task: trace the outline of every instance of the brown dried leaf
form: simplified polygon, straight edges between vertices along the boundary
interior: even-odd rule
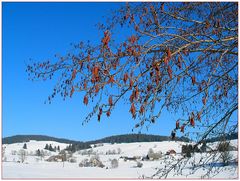
[[[131,78],[130,81],[130,86],[129,84],[130,90],[133,86],[133,82]]]
[[[132,116],[135,120],[136,114],[136,109],[134,103],[132,103],[131,106],[130,111],[132,115]]]
[[[112,96],[110,96],[108,100],[110,106],[114,105],[113,104]]]
[[[206,97],[203,97],[202,100],[202,102],[205,106],[206,104]]]
[[[161,6],[161,11],[164,11],[164,3],[162,3]]]
[[[182,68],[182,64],[181,57],[179,55],[177,65],[180,70]]]
[[[84,82],[84,89],[88,88],[87,87],[87,84],[85,80]]]
[[[133,35],[128,39],[129,42],[133,44],[137,41],[137,37]]]
[[[191,116],[190,119],[190,125],[194,127],[195,125],[194,117]]]
[[[192,84],[195,85],[196,84],[196,80],[195,76],[193,76],[191,77],[192,81]]]
[[[76,70],[75,68],[72,73],[72,77],[71,80],[74,80],[76,76],[77,71]]]
[[[111,113],[110,114],[110,110],[109,112],[108,110],[106,114],[108,118],[109,117]]]
[[[99,115],[102,115],[102,108],[99,108]]]
[[[88,104],[88,96],[86,94],[84,97],[83,103],[86,105]]]
[[[142,116],[145,111],[145,109],[143,105],[141,105],[139,112]]]
[[[185,126],[183,124],[180,129],[181,132],[184,133],[184,130]]]
[[[100,122],[101,116],[102,115],[98,114],[98,122]]]
[[[177,120],[176,123],[176,129],[179,129],[179,120]]]
[[[87,57],[87,60],[89,63],[91,58],[89,54]]]
[[[73,85],[70,93],[70,96],[71,98],[75,90]]]
[[[137,127],[141,126],[137,123],[135,126],[135,128],[139,128]]]
[[[115,82],[114,77],[115,76],[111,75],[107,83],[114,83]]]
[[[172,56],[170,49],[171,48],[167,48],[167,56],[168,60],[170,60]]]
[[[129,99],[131,103],[133,102],[134,98],[133,94],[135,93],[132,93]]]
[[[134,99],[138,99],[139,93],[138,86],[135,87],[135,92],[133,93],[135,93],[134,97],[136,98]]]
[[[168,74],[170,79],[172,79],[172,70],[170,66],[168,66],[168,70],[167,68]]]
[[[125,84],[128,78],[128,74],[126,73],[125,72],[123,80]]]
[[[168,65],[168,58],[166,57],[164,57],[164,61],[165,65]]]
[[[98,93],[99,91],[99,85],[97,83],[95,86],[95,93]]]
[[[96,77],[100,76],[99,75],[99,67],[98,66],[94,66],[93,69],[92,74]]]
[[[210,24],[208,20],[207,20],[205,24],[207,26],[205,26],[207,30],[210,26]]]
[[[197,114],[197,118],[200,122],[201,120],[201,112],[198,112]]]

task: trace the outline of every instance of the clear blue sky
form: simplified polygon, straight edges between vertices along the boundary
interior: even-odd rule
[[[2,31],[3,35],[3,58],[2,62],[3,90],[3,110],[2,131],[3,137],[19,134],[39,134],[78,140],[91,140],[113,135],[129,133],[137,121],[132,120],[129,112],[129,106],[121,105],[113,111],[111,117],[104,119],[99,123],[96,119],[92,119],[89,123],[82,126],[82,122],[89,111],[91,107],[84,106],[82,102],[83,98],[83,94],[74,95],[73,99],[68,99],[64,101],[59,97],[54,100],[51,105],[43,103],[52,92],[54,82],[32,82],[27,80],[26,65],[30,58],[37,60],[52,59],[55,53],[59,53],[63,55],[71,48],[70,43],[76,43],[82,41],[98,39],[102,36],[95,26],[99,22],[104,21],[103,16],[109,16],[111,11],[125,4],[117,3],[3,3],[3,27]],[[169,135],[174,126],[176,120],[173,115],[164,112],[162,117],[148,130],[143,132],[148,134]]]

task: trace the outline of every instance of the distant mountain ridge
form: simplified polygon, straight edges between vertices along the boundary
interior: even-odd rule
[[[29,142],[30,140],[43,141],[55,141],[57,142],[71,144],[82,143],[84,143],[80,141],[76,141],[63,138],[59,138],[43,135],[16,135],[14,136],[13,136],[2,138],[2,144],[9,144],[16,143]]]
[[[170,137],[166,136],[153,135],[147,134],[122,134],[124,135],[119,135],[111,136],[96,140],[83,142],[82,141],[78,141],[61,138],[51,137],[52,136],[38,135],[17,135],[3,138],[2,141],[3,144],[9,144],[16,143],[27,142],[31,140],[42,141],[54,141],[62,143],[73,144],[87,144],[106,143],[122,143],[141,142],[145,142],[162,141],[166,141],[170,140]],[[189,141],[188,139],[183,137],[179,138],[177,136],[176,140],[179,141]]]
[[[168,136],[153,135],[149,134],[122,134],[124,135],[119,135],[111,136],[100,139],[94,141],[90,141],[88,142],[94,144],[99,143],[123,143],[140,142],[153,142],[168,141],[172,139]],[[184,137],[176,137],[175,140],[178,141],[183,141],[187,142],[190,140]]]
[[[224,139],[229,140],[238,139],[238,132],[234,132],[236,133],[227,134],[224,136],[220,136],[211,138],[206,140],[206,142],[214,142],[224,140]]]
[[[85,148],[89,147],[91,144],[104,143],[122,143],[143,142],[156,142],[167,141],[171,140],[171,138],[167,136],[163,136],[147,134],[124,134],[122,135],[118,135],[106,137],[104,138],[91,141],[87,141],[85,142],[81,141],[71,140],[63,138],[59,138],[43,135],[18,135],[2,138],[2,144],[9,144],[16,143],[29,142],[30,140],[43,141],[54,141],[62,143],[72,144],[76,145],[80,145],[80,147]],[[238,133],[233,133],[229,135],[226,135],[225,139],[227,140],[238,139]],[[176,136],[175,141],[180,141],[189,142],[189,139],[185,137],[177,137]],[[223,138],[217,137],[214,138],[208,139],[207,138],[206,142],[213,142],[221,140]]]

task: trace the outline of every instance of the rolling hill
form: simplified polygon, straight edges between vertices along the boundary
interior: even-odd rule
[[[18,143],[27,142],[31,140],[42,141],[54,141],[62,143],[73,144],[87,144],[106,143],[123,143],[142,142],[148,142],[169,141],[171,137],[165,136],[154,135],[146,134],[122,134],[124,135],[119,135],[111,136],[96,140],[83,142],[81,141],[71,140],[62,138],[58,138],[49,136],[41,135],[17,135],[3,138],[2,141],[3,144],[7,144]],[[190,141],[186,138],[184,137],[178,138],[180,137],[176,137],[176,141],[183,141],[187,142]]]

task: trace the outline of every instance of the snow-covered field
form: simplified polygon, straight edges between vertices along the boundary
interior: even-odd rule
[[[43,149],[47,143],[53,146],[59,146],[61,150],[66,148],[67,144],[50,141],[33,141],[27,142],[27,150],[28,154],[21,164],[21,157],[18,152],[23,149],[23,143],[19,143],[4,145],[5,149],[5,153],[4,155],[5,159],[2,165],[3,167],[3,178],[82,178],[145,178],[153,175],[161,168],[172,165],[170,163],[182,159],[181,150],[182,145],[186,143],[173,141],[155,142],[125,143],[119,144],[104,144],[87,150],[76,151],[72,156],[76,161],[75,163],[65,162],[51,162],[45,161],[52,155],[57,155],[59,152],[50,152]],[[208,170],[213,169],[209,176],[211,178],[238,178],[238,165],[236,164],[237,156],[237,151],[230,151],[232,161],[228,166],[223,166],[220,161],[212,159],[219,157],[218,153],[212,158],[210,153],[197,153],[191,158],[184,162],[185,165],[181,172],[177,171],[177,167],[175,168],[169,173],[168,178],[201,178],[206,174]],[[79,164],[82,160],[91,158],[93,154],[97,154],[104,165],[104,168],[96,167],[79,167]],[[162,151],[162,157],[158,160],[141,160],[142,157],[146,156],[150,148],[152,148],[154,152]],[[42,158],[35,155],[37,149],[43,150],[46,156]],[[115,158],[118,160],[118,167],[112,169],[111,160]],[[133,160],[127,161],[119,157],[138,157],[137,161]],[[165,155],[168,150],[175,150],[177,154],[175,155]],[[233,139],[230,144],[237,147],[238,141]],[[200,162],[203,164],[194,165],[194,163],[199,163],[200,158],[206,162]],[[141,168],[137,167],[137,162],[141,162],[143,164]],[[211,143],[211,148],[216,147],[218,143]],[[105,154],[109,151],[116,154]]]

